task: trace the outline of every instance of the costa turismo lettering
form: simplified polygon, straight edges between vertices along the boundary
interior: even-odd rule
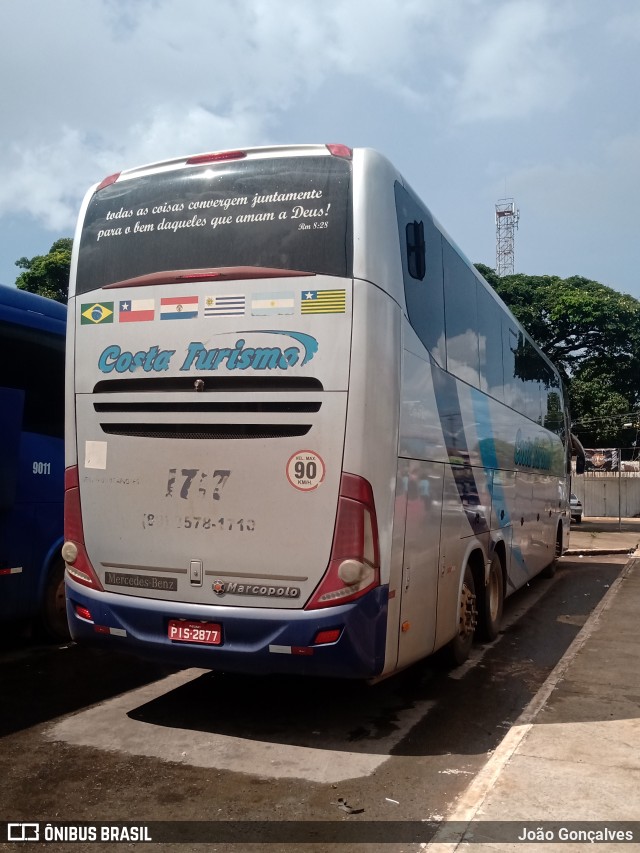
[[[552,450],[550,444],[543,439],[539,438],[533,440],[529,438],[523,438],[521,430],[518,430],[515,443],[514,452],[514,463],[522,467],[546,470],[550,470],[552,466]]]
[[[188,344],[179,367],[179,371],[249,370],[286,370],[297,365],[303,366],[311,360],[318,350],[318,342],[313,336],[298,332],[270,330],[259,333],[289,337],[294,343],[288,346],[261,347],[247,346],[246,338],[238,337],[232,347],[219,347],[208,349],[201,341],[193,341]],[[98,359],[98,369],[104,373],[164,372],[170,369],[177,350],[164,350],[155,345],[146,350],[135,352],[123,350],[116,343],[104,348]]]

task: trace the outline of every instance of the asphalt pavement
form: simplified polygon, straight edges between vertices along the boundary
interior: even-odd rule
[[[428,846],[438,851],[492,851],[525,853],[530,850],[597,851],[640,850],[640,549],[640,519],[585,518],[581,524],[572,525],[568,555],[589,557],[616,554],[622,570],[540,690],[508,732],[483,769],[460,799],[435,839]]]

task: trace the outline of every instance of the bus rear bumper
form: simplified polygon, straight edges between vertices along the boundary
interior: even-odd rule
[[[353,603],[319,610],[306,610],[203,606],[94,591],[66,577],[68,621],[73,639],[79,642],[128,652],[173,666],[206,668],[212,670],[256,674],[277,673],[366,679],[380,675],[384,666],[387,616],[388,586],[378,587]],[[219,645],[173,641],[168,636],[169,621],[184,620],[220,624],[222,641]],[[333,642],[317,644],[318,632],[338,631],[340,636]]]

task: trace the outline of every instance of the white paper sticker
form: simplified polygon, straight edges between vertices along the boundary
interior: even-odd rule
[[[101,441],[85,441],[85,460],[84,464],[85,468],[106,470],[107,461],[107,442]]]

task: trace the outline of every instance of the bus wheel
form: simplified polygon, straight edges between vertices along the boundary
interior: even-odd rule
[[[458,633],[448,645],[448,656],[452,665],[456,666],[460,665],[466,661],[471,650],[477,623],[477,614],[475,584],[471,570],[468,565],[465,570],[459,603],[458,626]]]
[[[490,565],[488,582],[484,590],[480,626],[483,639],[490,641],[494,640],[499,633],[502,617],[504,598],[504,585],[501,559],[498,554],[494,552]]]
[[[553,561],[540,573],[543,578],[552,578],[556,572],[559,558],[562,556],[562,528],[560,525],[558,528],[556,540],[554,557]]]
[[[67,619],[64,581],[65,565],[63,561],[59,559],[53,566],[46,581],[40,617],[40,626],[44,634],[51,639],[64,641],[70,638],[69,628]]]

